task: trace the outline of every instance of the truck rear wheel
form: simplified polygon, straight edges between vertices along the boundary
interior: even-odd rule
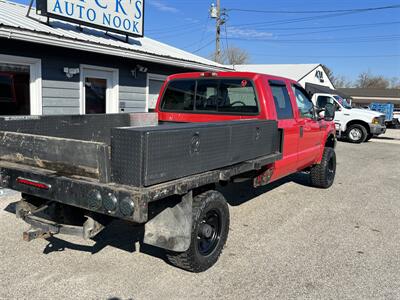
[[[189,249],[183,253],[171,252],[167,252],[167,259],[174,265],[185,270],[197,273],[205,271],[214,265],[217,261],[227,240],[229,228],[229,210],[225,199],[222,194],[216,191],[208,191],[194,197],[193,202],[193,218],[191,239],[191,243]]]
[[[335,149],[326,147],[324,151],[322,159],[320,164],[313,166],[310,173],[311,183],[312,186],[320,188],[329,188],[333,184],[335,176],[336,170],[336,158]]]
[[[367,130],[363,125],[357,124],[352,124],[354,125],[350,125],[347,131],[347,138],[349,142],[353,143],[357,143],[357,144],[365,142],[366,139],[368,134]]]

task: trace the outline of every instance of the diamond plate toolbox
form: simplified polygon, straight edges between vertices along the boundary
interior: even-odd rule
[[[111,159],[112,181],[117,183],[131,185],[139,187],[144,187],[231,165],[248,160],[278,152],[280,148],[280,136],[276,121],[267,120],[263,121],[256,120],[254,121],[234,121],[215,123],[208,123],[164,124],[152,127],[136,127],[114,128],[111,133]]]

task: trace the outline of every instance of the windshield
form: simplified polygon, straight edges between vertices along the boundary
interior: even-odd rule
[[[350,104],[348,103],[346,99],[344,99],[339,96],[335,95],[334,97],[340,105],[341,104],[344,108],[349,109],[351,109],[352,108]]]

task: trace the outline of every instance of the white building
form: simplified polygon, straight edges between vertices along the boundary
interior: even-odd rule
[[[244,71],[260,73],[273,75],[277,76],[284,77],[295,80],[301,84],[308,91],[308,86],[313,85],[317,85],[321,87],[321,89],[327,88],[333,91],[335,88],[329,77],[328,77],[321,64],[251,64],[247,65],[234,65],[235,70],[240,71]]]

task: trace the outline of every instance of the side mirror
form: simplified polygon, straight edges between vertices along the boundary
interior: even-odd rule
[[[325,111],[324,118],[326,121],[333,121],[335,117],[335,106],[333,104],[329,103],[327,103],[325,107]]]

